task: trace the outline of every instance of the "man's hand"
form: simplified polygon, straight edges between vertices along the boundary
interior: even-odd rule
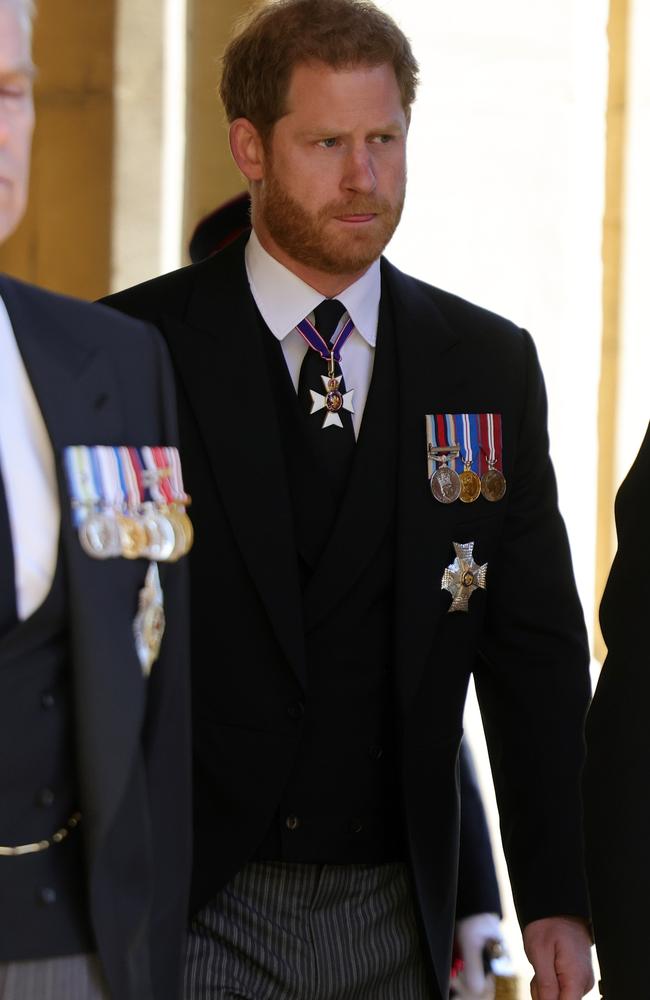
[[[590,953],[591,941],[585,922],[579,918],[569,917],[554,917],[535,921],[524,927],[523,940],[526,954],[535,971],[531,984],[531,1000],[580,1000],[595,985]]]

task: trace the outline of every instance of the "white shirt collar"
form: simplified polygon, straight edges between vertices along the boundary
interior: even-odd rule
[[[277,339],[281,341],[323,300],[324,296],[306,283],[267,252],[253,230],[245,249],[245,257],[248,279],[255,302],[265,322]],[[381,286],[380,261],[376,260],[364,274],[336,297],[345,307],[353,321],[357,331],[371,347],[375,347]]]

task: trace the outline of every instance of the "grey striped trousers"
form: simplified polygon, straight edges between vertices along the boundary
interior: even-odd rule
[[[272,862],[250,864],[195,917],[190,927],[185,975],[185,1000],[432,1000],[431,991],[418,931],[410,884],[405,865],[357,866],[298,865]]]
[[[109,1000],[98,960],[95,955],[74,955],[65,957],[12,963],[0,963],[0,1000]]]

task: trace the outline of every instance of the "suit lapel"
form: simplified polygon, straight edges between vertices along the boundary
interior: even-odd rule
[[[61,537],[70,610],[70,631],[78,738],[78,764],[84,803],[85,827],[92,858],[111,824],[133,766],[144,716],[146,688],[134,648],[132,624],[145,571],[141,560],[130,563],[122,559],[92,560],[82,551],[69,512],[69,496],[61,461],[62,448],[71,444],[123,444],[122,412],[112,366],[102,350],[89,350],[84,334],[63,320],[56,298],[45,297],[41,292],[3,278],[0,288],[29,377],[42,411],[56,457],[61,517]]]
[[[450,328],[424,287],[383,261],[383,277],[390,289],[398,319],[397,348],[400,403],[397,521],[396,608],[396,659],[399,690],[405,707],[417,690],[422,671],[431,648],[439,618],[445,604],[441,591],[442,572],[453,556],[449,534],[449,510],[432,498],[427,478],[425,415],[434,412],[453,412],[462,374],[460,370],[460,340]]]
[[[239,241],[195,269],[194,285],[183,321],[163,316],[163,326],[179,377],[195,416],[215,482],[240,549],[289,662],[305,685],[304,645],[299,576],[289,493],[277,417],[262,348],[259,323],[247,280],[243,254],[244,241]]]

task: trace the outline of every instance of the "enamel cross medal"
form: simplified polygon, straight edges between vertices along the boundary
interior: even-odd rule
[[[323,395],[311,389],[312,404],[311,415],[321,409],[326,409],[327,413],[322,425],[323,429],[333,425],[343,427],[338,411],[342,409],[354,413],[352,402],[354,389],[344,393],[340,392],[339,387],[343,376],[335,376],[335,367],[334,352],[332,351],[328,360],[328,374],[321,377],[327,394]]]
[[[354,414],[353,400],[354,390],[341,392],[342,374],[336,375],[336,365],[340,363],[342,349],[354,328],[352,320],[348,318],[331,346],[311,322],[307,319],[302,320],[296,328],[311,349],[327,362],[327,374],[319,376],[323,383],[324,393],[309,389],[312,404],[310,415],[325,409],[325,417],[322,424],[323,429],[330,427],[344,427],[339,413],[344,410]]]

